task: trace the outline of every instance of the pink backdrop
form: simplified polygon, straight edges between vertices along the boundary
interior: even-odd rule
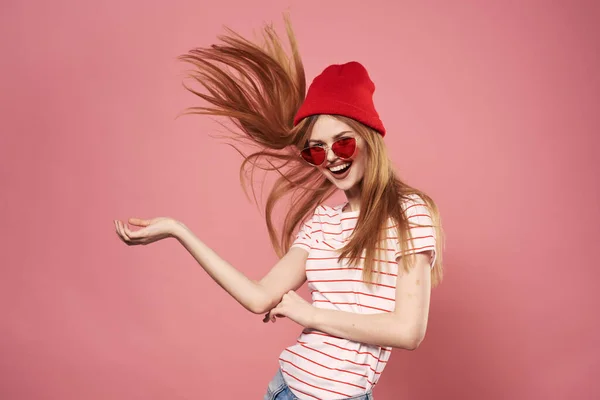
[[[186,66],[174,60],[188,49],[213,43],[225,24],[247,35],[269,20],[281,27],[281,12],[290,9],[310,79],[328,63],[361,60],[377,84],[376,103],[389,132],[385,139],[404,179],[430,193],[439,203],[446,229],[446,281],[434,291],[429,329],[423,345],[415,352],[396,351],[375,393],[377,399],[591,399],[600,397],[597,375],[600,365],[597,250],[600,237],[599,120],[600,99],[598,2],[483,2],[301,1],[107,1],[101,2],[4,0],[0,6],[1,68],[0,210],[3,223],[0,297],[0,399],[141,399],[260,398],[276,368],[279,351],[294,340],[300,328],[288,321],[264,325],[259,317],[247,313],[207,277],[175,240],[130,249],[118,240],[111,220],[166,215],[181,219],[215,250],[254,279],[260,277],[275,261],[260,213],[243,196],[237,176],[240,159],[232,149],[209,137],[216,125],[200,117],[174,117],[197,101],[180,86]]]

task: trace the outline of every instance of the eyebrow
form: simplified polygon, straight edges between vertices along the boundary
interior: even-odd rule
[[[346,130],[348,131],[344,131],[340,132],[333,137],[334,140],[339,138],[349,133],[353,133],[352,131]],[[319,140],[312,140],[312,139],[308,141],[309,145],[311,143],[324,143],[323,141]]]

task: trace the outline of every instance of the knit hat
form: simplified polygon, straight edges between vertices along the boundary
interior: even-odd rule
[[[373,103],[373,94],[375,90],[375,85],[371,80],[365,67],[356,61],[352,61],[341,65],[330,65],[318,76],[314,79],[309,88],[305,99],[294,119],[294,127],[304,118],[313,115],[321,114],[340,115],[354,119],[374,129],[384,136],[386,132]]]

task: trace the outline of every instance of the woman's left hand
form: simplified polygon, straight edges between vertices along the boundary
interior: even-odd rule
[[[310,328],[313,322],[316,308],[306,301],[293,290],[285,294],[282,298],[281,302],[267,314],[263,320],[265,323],[269,321],[275,322],[277,317],[286,317],[299,324],[305,327]]]

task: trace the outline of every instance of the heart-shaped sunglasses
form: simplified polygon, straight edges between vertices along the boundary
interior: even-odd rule
[[[319,166],[323,164],[327,157],[327,153],[328,149],[331,149],[336,156],[344,160],[350,159],[356,153],[356,139],[351,137],[347,137],[339,139],[332,143],[330,148],[326,146],[322,144],[314,145],[304,148],[300,153],[301,157],[307,162],[315,166]]]

